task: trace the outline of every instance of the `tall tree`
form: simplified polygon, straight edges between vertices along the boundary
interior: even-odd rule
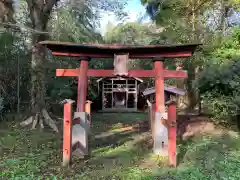
[[[50,117],[46,109],[45,98],[46,91],[45,82],[46,74],[45,69],[46,57],[45,59],[46,54],[46,50],[43,46],[38,43],[47,39],[47,25],[53,8],[59,0],[26,0],[30,14],[30,18],[32,23],[32,27],[35,31],[32,35],[32,49],[31,72],[31,110],[32,116],[25,121],[20,124],[23,125],[29,124],[33,122],[32,128],[35,128],[38,121],[43,129],[43,119],[54,131],[58,132],[58,129],[54,121]]]
[[[149,44],[152,39],[153,39],[154,33],[148,26],[148,24],[139,24],[132,22],[124,24],[120,24],[115,27],[108,29],[108,31],[104,34],[104,38],[105,42],[110,43],[117,43],[131,45]]]

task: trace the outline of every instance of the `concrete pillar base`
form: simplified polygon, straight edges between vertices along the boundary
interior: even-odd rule
[[[78,118],[80,123],[78,124],[74,124],[72,127],[72,145],[74,150],[80,154],[84,156],[84,155],[88,155],[88,134],[89,126],[87,117],[87,113],[85,112],[75,112],[74,115],[74,119],[76,119]]]
[[[165,113],[156,112],[155,115],[155,124],[153,124],[154,128],[154,136],[153,140],[154,140],[153,150],[154,154],[160,155],[163,156],[168,156],[168,131],[167,127],[163,124],[161,123],[161,119],[167,119],[167,114]]]

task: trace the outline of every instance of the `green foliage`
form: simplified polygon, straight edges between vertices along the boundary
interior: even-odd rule
[[[196,82],[198,87],[200,91],[203,95],[205,102],[217,118],[219,120],[226,122],[233,117],[239,114],[240,100],[240,64],[240,29],[235,29],[231,35],[223,39],[222,43],[206,56],[209,59],[206,66],[199,76]]]
[[[18,65],[18,61],[20,62],[19,64],[19,68],[22,73],[18,76],[21,80],[20,87],[20,92],[22,97],[26,97],[27,91],[27,84],[25,80],[29,77],[28,73],[24,70],[28,68],[28,64],[29,62],[25,60],[27,56],[24,51],[28,50],[27,49],[25,44],[24,43],[24,39],[22,39],[21,34],[17,35],[11,32],[5,30],[0,36],[1,41],[0,50],[0,94],[3,99],[4,99],[3,103],[4,107],[3,111],[6,112],[10,111],[14,109],[15,109],[17,101],[17,91]],[[30,96],[28,95],[27,95],[28,98]]]
[[[81,12],[80,10],[76,10],[72,7],[60,7],[53,13],[54,15],[49,24],[49,29],[51,29],[51,38],[56,41],[80,43],[88,43],[92,42],[92,43],[96,42],[101,41],[101,35],[96,32],[95,31],[95,27],[93,23],[95,22],[93,18],[97,18],[93,16],[92,11],[89,6],[85,5],[81,8]]]
[[[219,64],[217,65],[227,64],[229,61],[230,60],[238,58],[240,55],[240,50],[239,52],[240,46],[240,29],[238,28],[233,28],[229,34],[228,36],[224,37],[220,43],[218,44],[213,44],[211,48],[209,49],[206,48],[204,52],[206,63],[211,65],[212,64]]]
[[[149,44],[151,39],[151,34],[153,37],[153,34],[150,29],[147,25],[145,25],[134,23],[128,23],[124,24],[121,24],[111,29],[104,35],[104,39],[106,43],[111,43],[115,44],[116,43],[121,44],[132,45]]]

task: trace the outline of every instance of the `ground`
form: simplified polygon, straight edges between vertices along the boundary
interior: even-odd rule
[[[215,128],[206,134],[198,132],[195,136],[184,140],[178,141],[178,168],[168,168],[165,163],[164,159],[154,156],[151,150],[152,146],[151,133],[142,128],[131,128],[135,124],[142,124],[142,121],[147,118],[145,114],[137,113],[121,113],[117,114],[109,113],[104,114],[93,114],[90,140],[91,156],[87,159],[83,160],[73,157],[73,164],[71,168],[62,168],[61,165],[62,154],[61,149],[62,146],[61,141],[62,138],[60,134],[55,134],[50,130],[45,129],[43,133],[38,130],[24,130],[17,127],[15,123],[0,123],[0,179],[13,180],[37,180],[44,179],[55,180],[59,179],[90,180],[98,179],[149,180],[155,179],[170,180],[186,179],[187,180],[211,180],[240,179],[240,139],[239,134],[231,130]]]

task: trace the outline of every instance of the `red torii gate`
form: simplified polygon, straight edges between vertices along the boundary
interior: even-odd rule
[[[129,59],[149,59],[154,61],[154,70],[128,70],[123,73],[129,77],[155,77],[156,97],[156,107],[155,118],[160,120],[155,122],[154,147],[155,152],[162,148],[162,139],[158,132],[161,129],[160,122],[165,113],[164,90],[164,78],[187,78],[187,71],[177,71],[164,69],[164,62],[165,58],[179,58],[192,56],[196,48],[199,44],[175,45],[158,45],[136,46],[114,45],[102,45],[98,44],[96,45],[82,44],[64,43],[45,41],[40,43],[50,49],[53,55],[75,57],[80,61],[80,68],[76,69],[56,69],[56,76],[73,76],[78,77],[78,86],[77,109],[74,116],[81,120],[76,123],[81,125],[84,130],[78,135],[74,135],[70,130],[72,125],[71,121],[72,119],[69,115],[70,107],[72,106],[66,105],[66,112],[64,116],[66,120],[64,128],[64,141],[63,158],[64,156],[63,164],[69,164],[72,150],[72,145],[79,149],[84,155],[88,154],[87,129],[88,129],[85,106],[87,91],[88,77],[111,77],[116,76],[116,68],[115,66],[115,71],[113,70],[88,69],[88,62],[93,58],[114,58],[115,55],[127,55],[126,63]],[[173,159],[176,159],[176,138],[168,144],[175,148],[172,150],[173,154]],[[172,131],[170,132],[175,132],[174,135],[176,137],[176,124],[175,127],[171,127]],[[177,115],[173,115],[174,118]]]

